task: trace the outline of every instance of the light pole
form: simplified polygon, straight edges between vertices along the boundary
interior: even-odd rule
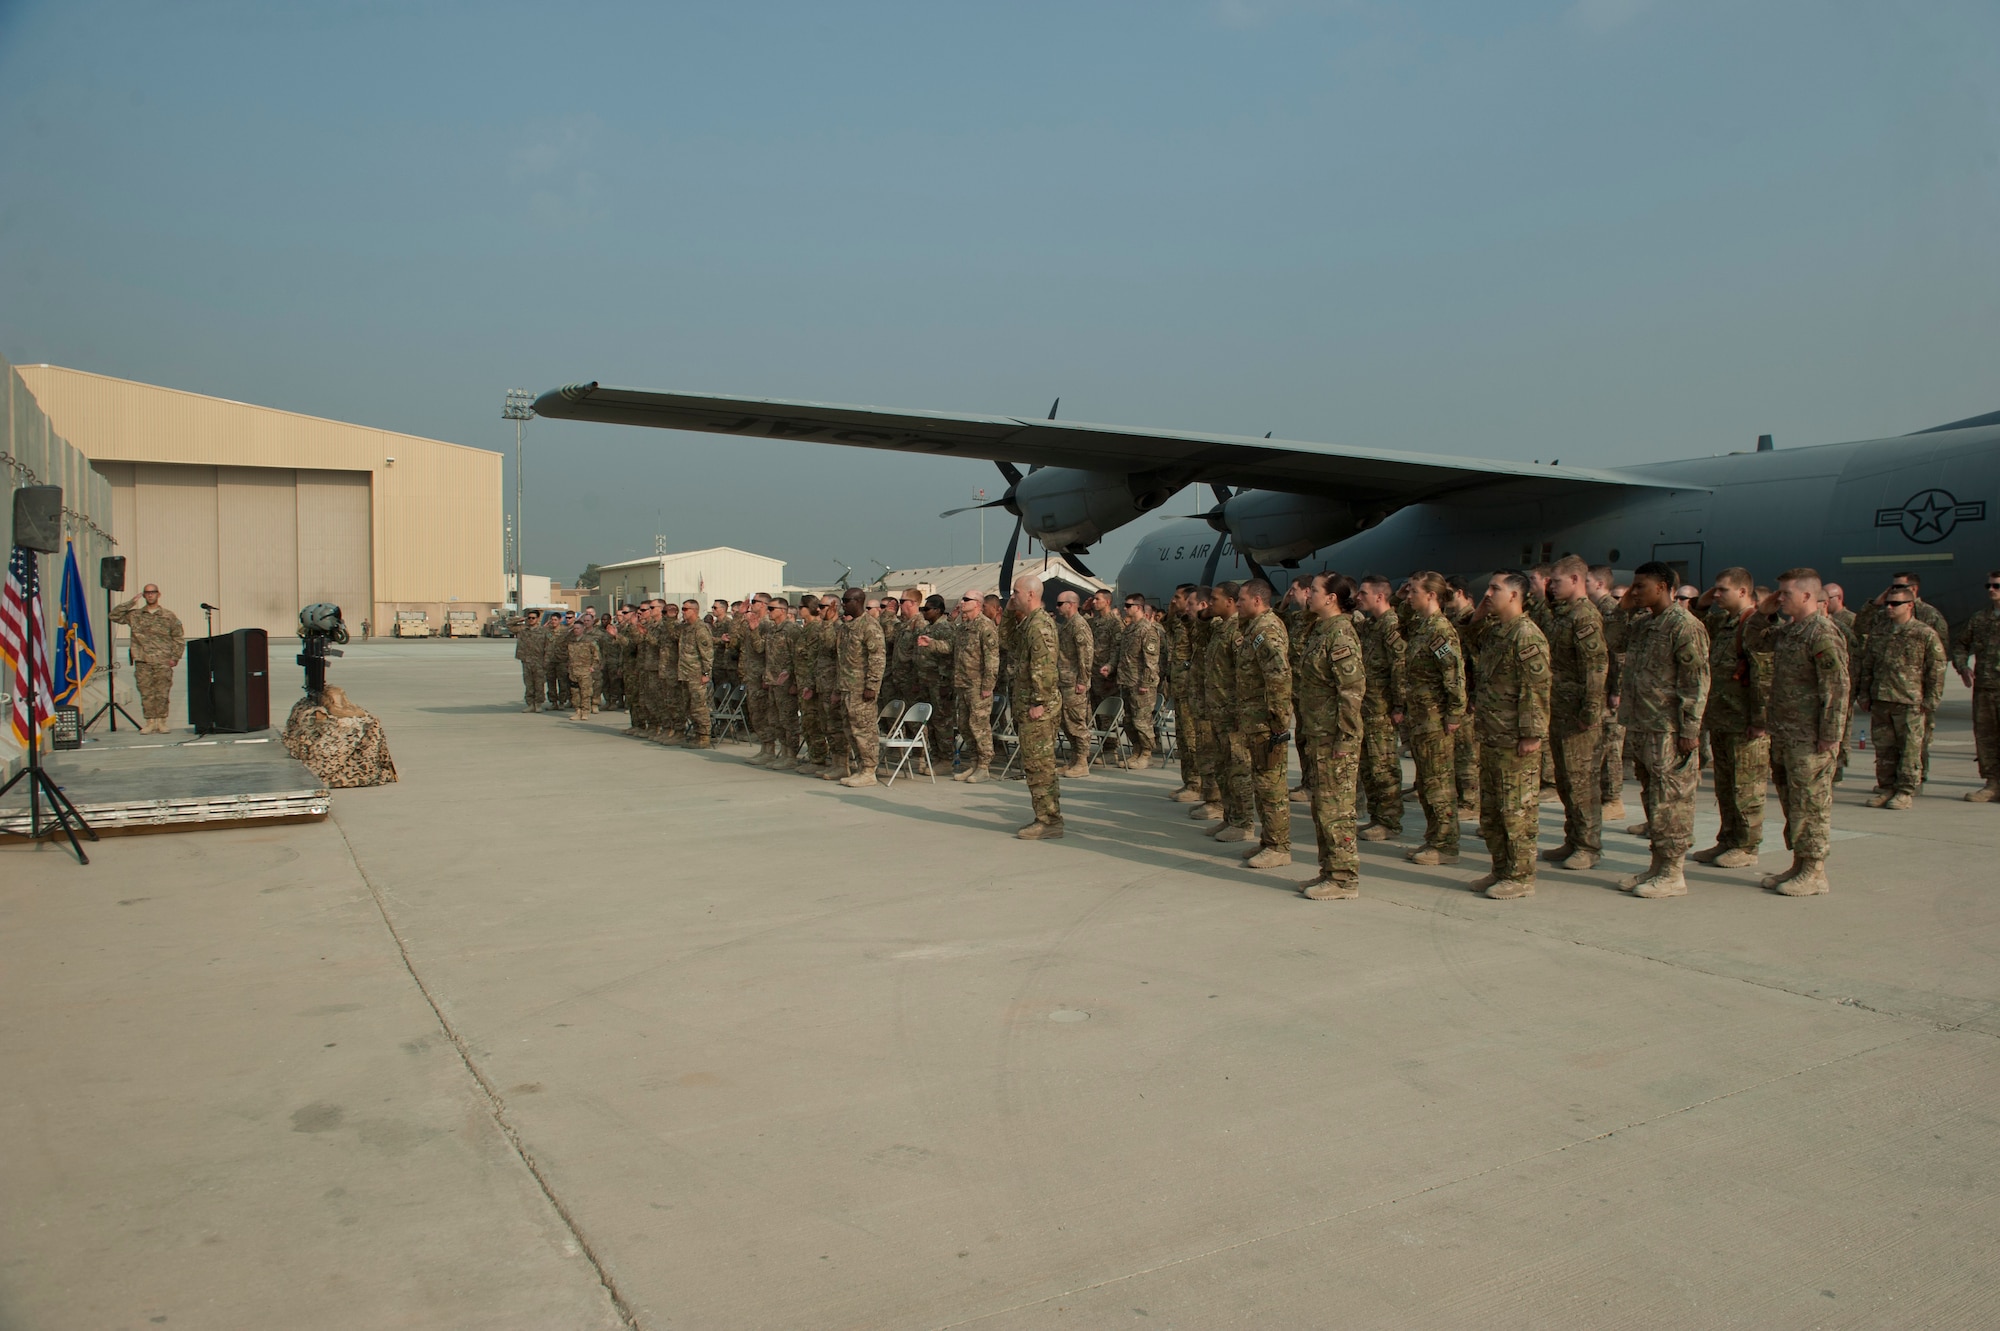
[[[503,418],[516,422],[517,439],[516,460],[516,479],[512,545],[515,601],[516,613],[525,611],[522,548],[522,446],[524,423],[532,417],[534,396],[529,390],[516,388],[506,391]]]

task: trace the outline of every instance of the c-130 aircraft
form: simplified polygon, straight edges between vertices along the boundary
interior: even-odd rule
[[[2000,411],[1890,438],[1777,450],[1765,436],[1754,451],[1612,468],[1532,464],[1318,443],[1059,421],[897,410],[786,400],[614,388],[590,381],[543,393],[533,408],[542,417],[793,440],[994,461],[1009,485],[991,504],[1018,517],[1003,563],[1010,568],[1023,530],[1082,572],[1080,557],[1106,534],[1155,510],[1187,485],[1206,485],[1217,500],[1206,515],[1172,522],[1141,541],[1117,578],[1121,595],[1137,590],[1162,603],[1178,584],[1275,574],[1280,586],[1291,570],[1402,573],[1424,568],[1471,577],[1573,554],[1628,570],[1651,559],[1671,564],[1698,586],[1725,567],[1744,565],[1764,580],[1800,564],[1852,585],[1857,603],[1899,570],[1921,574],[1924,597],[1955,622],[1985,603],[1985,574],[2000,566],[2000,520],[1988,514],[2000,487]]]

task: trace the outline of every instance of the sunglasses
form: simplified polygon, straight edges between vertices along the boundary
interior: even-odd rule
[[[1992,590],[2000,590],[2000,581],[1990,581],[1985,584],[1987,589]]]

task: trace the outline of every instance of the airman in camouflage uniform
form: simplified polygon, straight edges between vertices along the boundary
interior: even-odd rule
[[[713,675],[714,644],[709,626],[698,614],[698,603],[691,600],[684,603],[676,658],[677,678],[675,682],[680,698],[678,713],[693,729],[692,747],[711,748],[712,715],[709,690]],[[681,736],[677,731],[673,738],[677,743]]]
[[[1405,710],[1408,742],[1414,761],[1419,800],[1427,821],[1423,844],[1406,855],[1411,862],[1424,865],[1456,864],[1460,851],[1458,800],[1454,776],[1455,752],[1468,712],[1463,654],[1456,631],[1440,610],[1440,598],[1446,591],[1445,579],[1433,572],[1420,572],[1411,579],[1410,600],[1413,614],[1406,646]]]
[[[1969,802],[2000,802],[2000,570],[1988,574],[1985,585],[1990,605],[1971,616],[1951,642],[1951,662],[1965,684],[1972,689],[1972,716],[1978,772],[1984,784],[1964,797]]]
[[[569,707],[572,688],[568,669],[567,642],[570,625],[565,617],[558,614],[544,643],[543,670],[547,693],[547,702],[551,708]]]
[[[135,681],[141,698],[142,733],[168,734],[173,669],[184,655],[185,631],[176,613],[160,604],[158,586],[148,583],[140,595],[110,610],[111,621],[129,628],[128,657],[134,668]]]
[[[1092,681],[1091,701],[1093,713],[1103,700],[1117,692],[1114,675],[1117,656],[1117,639],[1122,627],[1119,617],[1112,607],[1111,592],[1100,590],[1092,598],[1086,614],[1093,639],[1093,657],[1096,669]]]
[[[1386,579],[1371,575],[1361,581],[1359,605],[1368,618],[1360,630],[1368,687],[1364,708],[1365,738],[1360,767],[1360,785],[1367,798],[1371,822],[1358,832],[1362,840],[1388,840],[1401,835],[1403,807],[1399,728],[1406,712],[1404,698],[1406,649],[1398,617],[1389,599],[1390,585]]]
[[[1166,665],[1169,691],[1175,719],[1175,744],[1183,785],[1169,796],[1178,803],[1202,803],[1200,770],[1198,764],[1196,729],[1199,705],[1192,679],[1196,625],[1193,616],[1193,597],[1195,589],[1190,583],[1177,588],[1167,610],[1166,627]]]
[[[1229,736],[1233,765],[1246,772],[1259,826],[1259,849],[1247,858],[1251,868],[1277,867],[1291,863],[1288,773],[1292,709],[1289,637],[1283,623],[1271,610],[1272,588],[1260,578],[1245,583],[1237,598],[1240,633],[1234,645],[1236,720]]]
[[[824,779],[838,781],[850,774],[854,755],[848,728],[848,716],[841,684],[839,644],[842,604],[831,599],[823,599],[819,608],[813,692],[821,707],[821,724],[825,742],[826,756],[819,775]]]
[[[1066,590],[1058,594],[1055,620],[1058,632],[1058,681],[1061,695],[1059,729],[1067,737],[1071,752],[1071,764],[1060,772],[1061,776],[1082,777],[1089,774],[1088,758],[1091,742],[1091,720],[1089,707],[1090,681],[1095,677],[1094,642],[1088,621],[1081,615],[1079,596],[1073,591]]]
[[[658,663],[658,644],[650,631],[657,618],[658,607],[653,601],[647,601],[641,605],[632,622],[626,678],[627,705],[630,723],[624,734],[643,735],[654,726]]]
[[[1549,597],[1544,619],[1550,633],[1549,646],[1552,679],[1549,748],[1553,753],[1555,785],[1564,810],[1563,844],[1540,855],[1568,871],[1594,868],[1602,854],[1601,742],[1609,656],[1601,615],[1586,593],[1587,567],[1582,559],[1568,555],[1553,567],[1547,585]]]
[[[1951,641],[1951,635],[1946,617],[1921,597],[1921,576],[1914,572],[1900,572],[1893,575],[1888,589],[1860,611],[1855,626],[1863,642],[1885,618],[1885,601],[1901,587],[1913,597],[1913,619],[1933,630],[1942,645]],[[1928,781],[1930,765],[1930,743],[1933,714],[1921,716],[1923,730],[1920,736],[1921,760],[1920,784]],[[1858,664],[1863,654],[1856,654],[1854,658]]]
[[[960,617],[956,626],[953,662],[953,686],[956,703],[956,727],[962,745],[970,747],[970,763],[953,778],[970,784],[991,780],[989,769],[994,750],[992,727],[993,697],[999,677],[999,631],[983,611],[983,599],[976,593],[967,593],[961,604]]]
[[[1033,810],[1034,820],[1018,829],[1015,835],[1022,840],[1054,840],[1064,835],[1055,747],[1055,739],[1061,699],[1059,632],[1054,620],[1042,607],[1042,584],[1036,577],[1016,578],[1006,609],[1011,673],[1008,683],[1020,756]]]
[[[772,603],[764,640],[764,681],[770,726],[775,742],[775,753],[767,765],[773,771],[790,771],[800,764],[801,729],[799,677],[795,671],[795,655],[802,640],[786,599],[777,597]]]
[[[837,624],[834,657],[845,732],[840,740],[841,750],[855,755],[854,771],[842,775],[841,784],[852,788],[876,785],[880,735],[877,702],[887,665],[887,655],[879,619],[864,612],[865,594],[859,589],[849,589],[844,598],[842,619]]]
[[[1160,632],[1152,621],[1143,596],[1132,594],[1126,599],[1126,618],[1117,638],[1118,655],[1114,675],[1123,704],[1123,725],[1132,753],[1125,766],[1135,771],[1151,767],[1155,747],[1154,720],[1157,709],[1160,672]]]
[[[1618,721],[1616,701],[1619,695],[1621,668],[1627,641],[1627,617],[1612,591],[1614,571],[1608,564],[1590,568],[1588,583],[1590,598],[1601,616],[1608,658],[1605,690],[1607,699],[1603,722],[1600,759],[1601,777],[1600,791],[1602,820],[1615,822],[1627,816],[1622,797],[1624,778],[1624,731]]]
[[[1487,619],[1481,615],[1460,580],[1454,576],[1447,579],[1453,604],[1443,609],[1458,638],[1466,673],[1466,694],[1469,701],[1476,697],[1476,664]],[[1460,820],[1477,820],[1480,808],[1479,789],[1479,747],[1475,731],[1469,729],[1456,738],[1453,747],[1453,764]]]
[[[564,649],[574,708],[571,719],[582,721],[596,712],[596,697],[593,680],[601,664],[601,651],[586,622],[580,619],[564,635]]]
[[[1864,642],[1862,656],[1856,673],[1855,696],[1869,707],[1879,793],[1869,801],[1871,807],[1904,810],[1910,808],[1923,779],[1923,747],[1929,720],[1941,701],[1945,675],[1945,655],[1937,633],[1914,617],[1915,597],[1909,590],[1892,587]]]
[[[529,611],[516,629],[514,655],[521,667],[525,702],[524,711],[533,713],[541,710],[545,685],[542,677],[545,631],[541,626],[541,616]]]
[[[918,587],[904,589],[898,602],[898,616],[894,621],[882,624],[888,661],[884,680],[888,699],[909,704],[925,700],[925,695],[920,688],[916,640],[925,625],[919,611],[923,595]]]
[[[1710,646],[1710,690],[1703,721],[1713,755],[1713,781],[1721,824],[1715,846],[1692,855],[1697,861],[1727,868],[1754,866],[1760,848],[1766,791],[1771,772],[1768,718],[1764,711],[1775,636],[1775,621],[1757,607],[1754,582],[1746,568],[1732,568],[1719,573],[1709,596],[1713,603],[1706,615]]]
[[[1548,735],[1551,691],[1548,641],[1526,612],[1527,577],[1515,571],[1501,571],[1490,580],[1482,607],[1485,625],[1477,664],[1474,715],[1480,749],[1480,831],[1492,861],[1492,872],[1475,880],[1472,887],[1495,899],[1513,899],[1533,894],[1539,817],[1540,752]]]
[[[1843,587],[1836,583],[1827,583],[1823,588],[1824,612],[1840,631],[1846,647],[1848,662],[1859,658],[1861,641],[1856,612],[1845,607]],[[1849,742],[1852,732],[1852,700],[1851,695],[1845,705],[1843,733],[1833,778],[1836,784],[1843,781],[1851,750]],[[1773,754],[1773,781],[1780,781],[1780,752],[1774,745]]]
[[[1670,566],[1651,561],[1635,571],[1633,603],[1646,613],[1632,622],[1621,683],[1621,721],[1641,779],[1652,859],[1648,870],[1622,879],[1619,886],[1645,899],[1685,895],[1684,861],[1691,841],[1695,797],[1699,779],[1699,732],[1709,687],[1708,636],[1690,612],[1674,598],[1678,583]]]
[[[743,709],[745,725],[758,742],[760,748],[752,761],[768,763],[775,752],[775,738],[771,730],[766,690],[763,681],[765,661],[764,603],[753,599],[730,619],[730,636],[736,648],[739,683],[744,688]]]
[[[660,633],[660,682],[663,724],[653,738],[664,744],[679,744],[684,737],[689,721],[686,695],[681,686],[680,648],[686,627],[683,607],[669,604],[664,607]]]
[[[605,707],[611,710],[625,709],[624,686],[624,673],[629,619],[621,612],[604,622],[600,647],[604,660],[602,669]]]
[[[1830,815],[1836,752],[1842,742],[1849,693],[1847,647],[1840,629],[1821,609],[1821,582],[1813,569],[1791,569],[1780,578],[1776,609],[1789,620],[1775,631],[1768,697],[1759,701],[1769,720],[1785,814],[1785,841],[1795,857],[1789,870],[1763,878],[1762,886],[1788,896],[1808,896],[1830,891],[1824,867],[1830,851]],[[1753,674],[1752,687],[1762,691],[1765,683]]]
[[[923,626],[917,639],[919,684],[925,698],[933,707],[928,741],[933,756],[949,756],[956,747],[955,706],[952,685],[952,667],[955,645],[954,627],[942,597],[934,594],[927,598],[922,613]]]
[[[1231,741],[1237,710],[1236,687],[1236,646],[1241,637],[1241,621],[1238,616],[1238,584],[1232,581],[1217,585],[1211,593],[1204,709],[1213,743],[1203,751],[1212,751],[1215,777],[1221,799],[1221,808],[1205,803],[1190,815],[1222,818],[1209,832],[1216,840],[1232,842],[1249,841],[1254,835],[1255,810],[1246,751],[1240,764],[1238,746]]]
[[[1363,714],[1366,689],[1364,650],[1349,613],[1355,604],[1353,581],[1335,573],[1316,577],[1307,596],[1307,612],[1314,617],[1299,644],[1294,674],[1297,681],[1297,721],[1302,751],[1312,750],[1308,791],[1317,844],[1319,874],[1301,886],[1301,894],[1313,900],[1349,899],[1359,895],[1359,861],[1355,827],[1359,761],[1365,735]]]

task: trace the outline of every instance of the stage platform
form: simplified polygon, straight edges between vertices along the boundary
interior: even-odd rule
[[[275,730],[252,735],[160,736],[122,733],[88,736],[83,749],[45,754],[44,765],[50,776],[100,834],[181,831],[225,826],[323,820],[331,806],[328,789],[320,779],[288,754]],[[0,808],[0,839],[16,840],[28,831],[29,806],[24,783],[8,793]]]

